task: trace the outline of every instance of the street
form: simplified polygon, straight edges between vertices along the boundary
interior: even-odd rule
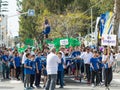
[[[59,86],[57,85],[55,90],[105,90],[105,87],[103,86],[99,86],[92,88],[91,85],[87,85],[83,79],[82,83],[75,81],[74,80],[70,78],[66,78],[65,80],[66,84],[66,86],[64,86],[64,89],[59,89]],[[10,81],[1,81],[0,84],[0,90],[24,90],[23,83],[20,81],[12,80],[8,80]],[[120,86],[120,74],[116,73],[114,73],[114,77],[110,87],[110,90],[119,90]],[[33,89],[36,90],[45,90],[42,88],[40,89]],[[42,86],[43,86],[42,82],[41,85]]]

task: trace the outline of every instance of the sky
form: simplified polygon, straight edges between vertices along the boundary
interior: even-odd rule
[[[8,31],[11,37],[18,36],[19,26],[18,19],[19,21],[18,16],[11,17],[11,16],[16,15],[19,13],[16,11],[17,7],[17,1],[15,0],[5,0],[9,2],[8,9],[9,9],[8,16]]]

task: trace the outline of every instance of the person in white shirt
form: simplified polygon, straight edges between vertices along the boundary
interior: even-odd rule
[[[111,83],[113,75],[112,76],[112,71],[113,61],[114,63],[113,59],[113,55],[110,50],[111,49],[105,49],[102,57],[102,61],[104,64],[104,69],[105,67],[104,71],[105,83],[106,90],[108,87],[109,89],[109,84]]]
[[[64,51],[65,51],[65,47],[60,47],[60,52],[62,53],[62,57],[64,61],[64,65],[66,63]],[[64,66],[63,66],[64,68],[66,67]]]
[[[90,60],[92,57],[93,56],[92,51],[91,53],[89,47],[88,49],[87,47],[86,52],[82,53],[83,54],[79,57],[84,60],[85,68],[87,80],[87,84],[90,84],[90,79],[91,75],[90,72]]]
[[[46,62],[47,66],[46,64],[47,75],[48,73],[48,78],[45,88],[45,90],[54,90],[55,88],[55,86],[57,78],[58,64],[62,62],[61,61],[57,55],[55,54],[56,50],[57,49],[53,48],[50,50],[50,54],[48,54]]]

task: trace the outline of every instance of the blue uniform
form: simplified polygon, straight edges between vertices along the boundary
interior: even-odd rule
[[[8,55],[3,55],[2,58],[3,61],[7,63],[8,64],[3,63],[2,64],[3,73],[2,71],[3,74],[3,78],[6,79],[4,78],[9,78],[9,66],[8,65],[9,60]],[[5,74],[6,74],[6,75],[5,76]]]
[[[63,87],[63,82],[64,74],[64,70],[63,65],[64,61],[65,60],[61,59],[61,63],[58,64],[58,81],[57,79],[58,83],[60,79],[60,86]]]
[[[94,70],[98,70],[99,68],[99,64],[98,66],[99,61],[98,58],[91,58],[90,61],[91,65],[92,63],[91,69]]]
[[[41,57],[37,57],[35,60],[35,61],[38,65],[38,70],[41,70],[42,68],[42,64]]]
[[[21,58],[18,56],[14,58],[15,65],[16,67],[20,67],[21,63]]]
[[[46,57],[44,56],[42,56],[40,57],[42,61],[46,61]]]
[[[36,64],[35,66],[35,61],[31,61],[30,64],[31,68],[32,66],[31,74],[35,74],[36,66],[35,68]]]
[[[13,56],[9,56],[10,66],[11,67],[15,68],[14,67],[13,60]]]
[[[24,68],[24,74],[31,74],[31,69],[28,68]],[[24,65],[28,66],[32,66],[29,64],[31,64],[31,60],[27,59],[26,58]]]
[[[75,57],[80,56],[81,52],[80,54],[80,51],[76,51],[72,52],[72,53],[71,57]],[[81,61],[79,60],[75,60],[75,62],[79,63]]]
[[[8,62],[9,60],[7,55],[3,55],[2,58],[5,62]]]
[[[41,75],[42,63],[41,57],[37,57],[35,60],[35,63],[37,63],[39,72],[38,74],[37,72],[35,77],[37,78],[35,81],[35,86],[38,87],[39,87],[41,78]],[[36,66],[36,68],[37,68],[37,67]]]
[[[45,69],[43,69],[43,75],[46,76],[47,76],[47,70]],[[46,68],[46,61],[42,61],[42,66]]]
[[[99,68],[101,69],[104,65],[102,63],[102,57],[100,57],[102,56],[98,57],[99,63]]]
[[[65,60],[61,59],[61,63],[58,64],[58,71],[64,71],[63,65],[64,61]]]

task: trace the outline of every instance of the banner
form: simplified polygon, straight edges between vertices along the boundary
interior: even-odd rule
[[[103,34],[101,39],[101,43],[104,47],[104,45],[107,46],[116,46],[116,35],[109,35]]]
[[[69,44],[68,39],[62,39],[64,40],[60,40],[60,45],[68,45]]]
[[[96,21],[95,32],[95,39],[97,42],[98,38],[98,26],[100,19],[100,17],[97,17]]]
[[[34,40],[29,38],[27,39],[26,39],[24,43],[25,43],[25,45],[35,46],[34,45]]]
[[[111,34],[111,33],[113,30],[113,16],[114,16],[113,12],[106,12],[105,14],[101,14],[100,19],[100,33],[99,38],[101,38],[103,34]]]
[[[54,46],[58,51],[60,47],[61,45],[62,47],[62,45],[66,47],[67,48],[71,47],[72,46],[73,47],[82,45],[81,44],[81,43],[78,39],[74,38],[55,38],[55,39],[51,41],[52,40],[46,40],[45,42],[49,45],[50,44],[54,44]],[[53,45],[50,45],[51,48]]]
[[[48,46],[50,49],[55,47],[54,44],[48,44]]]

